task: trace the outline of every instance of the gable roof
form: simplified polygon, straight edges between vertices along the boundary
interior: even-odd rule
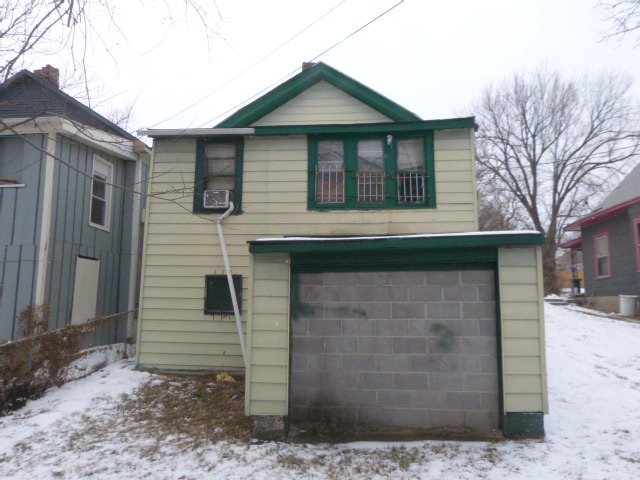
[[[22,70],[0,85],[0,118],[9,118],[56,115],[112,133],[129,140],[136,141],[136,137],[66,93],[44,78],[27,70]],[[38,86],[37,90],[29,90],[29,86]]]
[[[640,162],[636,167],[632,169],[620,183],[602,202],[595,211],[607,210],[618,205],[625,203],[640,197]]]
[[[633,168],[613,191],[603,200],[599,206],[586,216],[564,228],[565,230],[572,231],[579,230],[584,227],[603,221],[625,212],[628,207],[640,203],[640,163]]]
[[[361,83],[323,63],[319,62],[286,81],[236,112],[218,124],[217,127],[247,127],[284,104],[317,83],[323,80],[327,82],[395,121],[420,121],[420,117]]]

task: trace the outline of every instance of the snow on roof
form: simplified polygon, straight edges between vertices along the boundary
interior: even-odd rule
[[[264,243],[279,242],[321,242],[350,241],[362,241],[391,239],[395,240],[402,239],[431,238],[465,237],[478,236],[515,235],[526,235],[535,234],[542,235],[542,233],[534,230],[513,230],[509,231],[481,231],[439,234],[422,234],[400,235],[370,236],[325,237],[310,237],[305,236],[293,237],[280,237],[262,238],[251,241],[251,243],[266,242]]]

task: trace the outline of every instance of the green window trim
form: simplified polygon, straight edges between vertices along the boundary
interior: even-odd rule
[[[206,181],[205,170],[206,172],[206,146],[213,144],[234,144],[236,149],[234,193],[232,200],[234,204],[234,209],[232,214],[237,215],[242,213],[242,182],[244,141],[242,137],[218,137],[214,138],[201,138],[197,139],[194,193],[193,208],[193,213],[202,214],[218,214],[223,213],[226,209],[222,208],[218,209],[206,209],[203,205],[203,198]]]
[[[433,129],[425,132],[405,132],[400,135],[394,134],[328,135],[308,135],[308,210],[371,210],[436,208],[436,192],[434,142],[434,134]],[[345,198],[343,203],[318,203],[316,194],[318,159],[318,146],[320,142],[329,140],[342,142],[344,154],[344,184]],[[423,140],[424,154],[424,201],[413,203],[399,203],[398,198],[399,188],[397,178],[398,173],[397,162],[398,153],[397,144],[399,140],[410,140],[419,139]],[[358,168],[358,142],[363,140],[379,140],[383,142],[384,150],[385,198],[383,202],[361,202],[358,198],[358,182],[357,178]],[[407,170],[401,173],[412,173]]]

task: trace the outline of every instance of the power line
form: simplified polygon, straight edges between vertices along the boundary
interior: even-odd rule
[[[176,113],[154,124],[148,128],[152,128],[162,123],[170,120],[190,109],[220,90],[233,82],[265,60],[313,26],[346,2],[346,0],[342,0],[342,1],[323,14],[294,35],[261,58],[229,80],[208,93],[204,96],[184,108]]]
[[[315,56],[308,61],[310,63],[327,53],[351,37],[355,35],[390,12],[404,2],[404,0],[400,0],[400,1],[360,27],[330,47]],[[298,66],[296,68],[275,82],[231,108],[207,121],[198,127],[198,129],[209,123],[214,121],[230,112],[235,110],[265,92],[269,90],[276,85],[282,82],[294,74],[298,71]]]

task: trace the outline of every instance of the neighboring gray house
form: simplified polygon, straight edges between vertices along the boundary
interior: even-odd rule
[[[567,227],[566,231],[579,231],[581,235],[580,239],[573,240],[562,245],[573,250],[582,250],[586,296],[598,307],[608,311],[619,311],[619,295],[640,295],[640,163],[623,180],[604,200],[593,212]]]
[[[57,69],[48,65],[37,72],[21,71],[0,86],[0,341],[20,337],[21,331],[18,319],[28,305],[49,305],[51,313],[50,328],[57,328],[69,323],[78,323],[94,317],[128,311],[135,308],[138,294],[144,198],[133,191],[145,191],[149,160],[149,150],[133,136],[59,89]]]

